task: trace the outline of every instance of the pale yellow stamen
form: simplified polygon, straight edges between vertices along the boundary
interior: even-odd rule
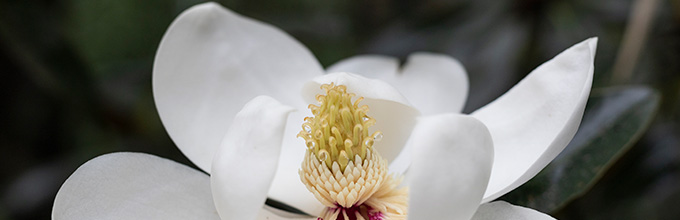
[[[302,129],[298,136],[305,139],[307,150],[299,173],[302,181],[310,192],[324,205],[328,207],[320,216],[325,220],[334,220],[341,216],[345,219],[349,219],[348,215],[358,219],[367,219],[371,217],[375,219],[405,219],[407,207],[407,188],[397,188],[402,179],[388,175],[387,162],[373,147],[376,141],[380,141],[383,135],[379,130],[369,134],[369,128],[377,122],[367,114],[369,107],[365,105],[359,106],[364,97],[359,97],[352,102],[354,94],[346,92],[347,88],[342,85],[335,85],[331,83],[322,85],[325,95],[320,94],[315,97],[320,105],[308,105],[314,116],[305,118]]]

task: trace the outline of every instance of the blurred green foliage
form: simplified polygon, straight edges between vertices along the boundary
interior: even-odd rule
[[[67,4],[68,14],[64,15],[66,36],[70,42],[74,44],[74,48],[88,66],[90,74],[97,74],[93,78],[106,80],[119,74],[129,68],[147,65],[152,59],[159,42],[159,38],[167,28],[168,22],[174,18],[173,6],[162,0],[137,1],[133,0],[100,0],[96,1],[80,0],[69,0]]]
[[[155,109],[151,92],[151,73],[154,53],[166,28],[181,11],[201,1],[189,0],[162,1],[104,0],[38,0],[34,1],[4,0],[0,2],[0,56],[2,107],[0,111],[0,176],[0,219],[46,219],[50,216],[52,200],[61,183],[82,163],[101,154],[118,151],[146,152],[193,166],[176,148],[163,129]],[[459,0],[391,1],[233,0],[219,2],[237,12],[281,28],[307,45],[325,67],[352,54],[377,53],[403,58],[414,51],[433,51],[452,55],[464,63],[470,78],[470,96],[464,112],[469,112],[487,103],[503,93],[534,68],[571,45],[592,36],[599,36],[594,88],[611,87],[612,70],[627,25],[630,21],[631,1],[607,0],[600,1],[532,0]],[[599,181],[553,214],[563,219],[588,219],[614,216],[624,219],[666,219],[679,216],[680,192],[680,62],[680,4],[676,1],[660,1],[649,34],[631,80],[626,84],[645,84],[660,92],[659,115],[654,119],[649,131],[616,162],[606,162],[611,168],[598,171]],[[617,98],[622,101],[637,101],[645,106],[623,106],[623,110],[643,110],[658,96],[626,96],[623,91]],[[613,107],[591,105],[587,111],[594,112]],[[632,128],[619,134],[641,132]],[[587,116],[583,124],[593,123]]]
[[[569,144],[552,162],[535,177],[523,185],[499,199],[515,204],[534,208],[545,213],[553,213],[563,207],[569,202],[587,192],[621,156],[636,143],[652,121],[659,104],[659,95],[651,89],[643,87],[615,87],[592,91],[581,125],[573,140]]]

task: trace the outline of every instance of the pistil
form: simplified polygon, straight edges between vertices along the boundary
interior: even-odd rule
[[[366,114],[370,108],[366,105],[358,105],[364,98],[360,97],[353,100],[355,94],[349,93],[344,85],[322,84],[325,95],[320,94],[315,97],[320,105],[308,105],[314,117],[306,117],[302,126],[302,131],[297,135],[305,140],[307,150],[299,173],[302,181],[310,192],[323,204],[328,207],[322,213],[320,218],[326,220],[349,219],[368,219],[372,220],[387,219],[405,219],[407,206],[407,188],[397,188],[401,180],[387,174],[387,161],[373,148],[374,142],[382,140],[383,134],[379,131],[369,133],[369,128],[375,124],[376,120]]]

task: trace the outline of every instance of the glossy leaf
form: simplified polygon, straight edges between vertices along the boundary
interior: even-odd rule
[[[659,102],[659,95],[652,89],[645,87],[618,87],[597,90],[593,90],[587,105],[582,123],[574,138],[561,154],[534,178],[520,187],[500,198],[513,204],[529,207],[548,213],[556,210],[588,191],[600,178],[640,137],[644,132],[655,115]]]

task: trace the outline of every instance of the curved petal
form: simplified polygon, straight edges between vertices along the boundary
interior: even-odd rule
[[[151,155],[140,153],[111,153],[94,158],[81,166],[67,179],[58,192],[53,207],[52,219],[58,220],[85,219],[208,219],[220,219],[215,209],[211,195],[209,177],[203,173],[178,163]]]
[[[461,112],[467,98],[469,84],[467,74],[460,62],[447,55],[431,53],[419,52],[410,55],[401,69],[399,67],[399,61],[395,58],[377,55],[360,55],[343,60],[329,67],[326,72],[352,72],[368,77],[382,80],[394,86],[422,113],[426,115],[452,112],[457,113]]]
[[[399,154],[410,134],[415,123],[415,119],[419,114],[395,88],[380,80],[370,79],[357,75],[349,73],[332,73],[314,78],[313,81],[306,83],[303,88],[303,98],[310,103],[317,103],[314,97],[324,91],[319,87],[323,84],[335,83],[337,85],[343,85],[347,86],[347,91],[366,98],[360,103],[369,106],[370,110],[368,114],[376,120],[376,124],[371,129],[370,133],[376,130],[380,131],[384,134],[384,138],[380,141],[375,143],[375,147],[386,160],[391,161]]]
[[[462,110],[468,95],[468,81],[467,74],[460,62],[447,55],[420,52],[410,55],[405,63],[401,73],[396,80],[395,85],[424,115],[455,112],[459,114]]]
[[[285,129],[280,159],[273,182],[268,194],[269,198],[289,205],[309,214],[318,216],[325,207],[314,196],[301,182],[298,172],[301,166],[306,148],[304,140],[296,136],[302,130],[301,126],[304,118],[312,114],[307,111],[297,111],[290,114]]]
[[[420,118],[408,144],[419,146],[413,148],[413,162],[409,170],[410,187],[409,214],[409,219],[456,219],[467,220],[474,214],[481,200],[490,176],[494,153],[492,140],[488,130],[482,123],[473,117],[461,115],[445,114]]]
[[[513,205],[509,203],[502,201],[496,201],[496,202],[481,204],[474,216],[473,215],[472,220],[554,220],[554,218],[548,215],[529,208],[518,206]]]
[[[486,106],[471,114],[484,123],[489,129],[493,138],[496,154],[491,177],[484,201],[490,201],[497,198],[524,183],[534,176],[562,151],[574,135],[579,126],[591,87],[593,74],[593,63],[597,41],[597,38],[591,38],[573,46],[537,68],[505,94]]]
[[[399,60],[397,58],[380,55],[359,55],[344,59],[330,66],[326,70],[327,73],[342,72],[346,72],[359,74],[368,78],[378,79],[389,83],[393,83],[397,74],[400,70]]]
[[[211,186],[215,205],[219,214],[222,219],[253,219],[257,216],[258,212],[264,205],[278,162],[286,120],[288,115],[293,109],[287,106],[282,105],[271,97],[259,96],[248,102],[236,116],[231,126],[225,136],[221,146],[217,151],[212,164]]]
[[[162,121],[170,136],[182,152],[201,169],[209,173],[212,158],[233,118],[245,103],[258,95],[269,95],[285,103],[295,106],[305,106],[299,96],[299,90],[305,81],[322,74],[323,70],[311,53],[301,44],[275,27],[241,16],[214,3],[205,3],[193,7],[183,12],[171,25],[161,41],[155,60],[153,74],[153,84],[154,98]]]

